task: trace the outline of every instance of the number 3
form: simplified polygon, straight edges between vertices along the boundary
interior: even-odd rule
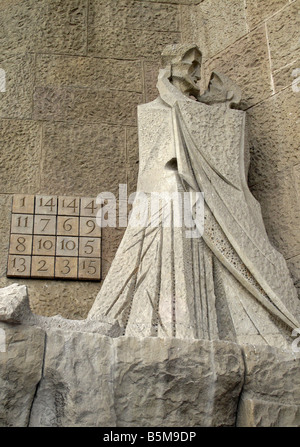
[[[65,263],[65,264],[62,270],[61,269],[61,273],[67,275],[70,271],[71,270],[69,266],[69,260],[66,259],[62,261]],[[62,271],[65,269],[67,269],[67,271]]]

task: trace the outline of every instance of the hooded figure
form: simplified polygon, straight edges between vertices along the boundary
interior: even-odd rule
[[[124,334],[139,337],[149,336],[230,340],[239,343],[264,344],[287,347],[292,330],[298,326],[299,302],[284,257],[269,243],[259,205],[252,195],[247,184],[249,157],[247,142],[245,112],[237,109],[242,93],[229,78],[217,72],[213,72],[207,91],[201,96],[198,85],[201,66],[201,54],[196,45],[168,45],[162,54],[162,68],[159,73],[157,86],[160,96],[150,103],[138,106],[139,153],[140,161],[136,201],[133,205],[131,220],[146,202],[148,213],[143,225],[132,225],[130,221],[109,272],[89,314],[88,319],[107,319],[119,322]],[[154,213],[149,211],[154,193],[171,197],[172,193],[187,193],[195,231],[188,238],[186,228],[176,223],[174,202],[161,204]],[[197,219],[196,213],[201,207],[204,220]],[[205,198],[199,209],[200,191]]]

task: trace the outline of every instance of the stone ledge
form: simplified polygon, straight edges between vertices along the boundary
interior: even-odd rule
[[[240,402],[237,421],[237,427],[299,427],[300,423],[300,406],[294,405],[286,405],[273,402],[243,397]]]
[[[232,342],[149,337],[140,339],[132,337],[111,338],[97,333],[46,328],[46,341],[44,350],[45,332],[38,327],[0,323],[0,336],[7,338],[0,353],[0,369],[1,391],[0,426],[66,427],[70,426],[85,427],[116,427],[161,427],[276,426],[300,426],[299,368],[300,356],[273,348],[247,345],[240,346]]]

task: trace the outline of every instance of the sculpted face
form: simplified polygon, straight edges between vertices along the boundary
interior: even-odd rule
[[[222,102],[226,102],[227,99],[231,99],[232,98],[227,97],[228,93],[227,91],[224,87],[224,83],[223,83],[221,78],[214,73],[213,73],[210,80],[207,91],[199,98],[200,101],[209,104]],[[232,95],[233,97],[233,94],[231,91]]]
[[[174,86],[180,90],[184,94],[188,96],[192,95],[196,97],[199,95],[199,89],[198,82],[201,78],[200,74],[201,68],[201,55],[199,51],[195,48],[186,53],[179,63],[172,63],[171,68],[171,80]]]
[[[229,107],[233,107],[237,108],[241,100],[242,95],[242,91],[239,87],[235,85],[233,81],[225,75],[216,71],[212,73],[208,87],[208,88],[204,94],[198,97],[198,101],[204,103],[209,104],[226,103]]]

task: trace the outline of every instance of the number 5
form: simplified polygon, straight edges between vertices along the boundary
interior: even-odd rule
[[[94,249],[93,245],[91,245],[89,244],[94,242],[94,240],[88,240],[85,245],[85,247],[84,245],[85,251],[84,249],[85,254],[89,254],[93,253]],[[87,247],[90,250],[88,251],[86,250]]]

